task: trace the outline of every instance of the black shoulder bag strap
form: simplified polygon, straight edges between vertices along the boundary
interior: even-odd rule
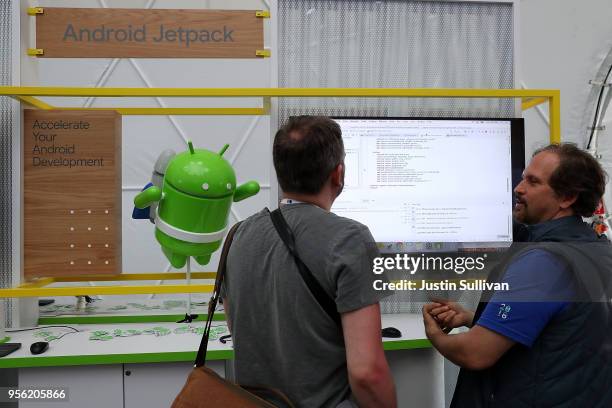
[[[208,314],[204,332],[195,361],[195,367],[199,367],[204,366],[205,362],[210,330],[212,323],[214,314],[219,297],[226,269],[226,265],[228,253],[233,240],[234,235],[241,222],[238,222],[230,229],[223,246],[216,276],[214,290],[208,305]]]
[[[270,213],[271,218],[275,228],[281,239],[284,243],[290,253],[294,258],[301,276],[308,288],[319,304],[334,322],[341,328],[341,319],[336,307],[335,301],[328,295],[320,284],[312,274],[309,269],[300,258],[295,247],[295,239],[293,234],[279,208]]]

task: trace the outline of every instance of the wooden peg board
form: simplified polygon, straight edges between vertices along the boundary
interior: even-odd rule
[[[116,111],[61,111],[25,110],[23,132],[24,168],[24,275],[26,279],[44,276],[49,277],[96,274],[120,274],[121,268],[121,117]]]

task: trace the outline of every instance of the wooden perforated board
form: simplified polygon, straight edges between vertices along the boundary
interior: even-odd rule
[[[23,161],[24,275],[26,279],[43,276],[51,277],[90,274],[117,274],[121,272],[121,117],[116,111],[62,111],[24,110]]]
[[[57,8],[45,7],[43,13],[36,16],[36,48],[44,50],[41,57],[125,58],[129,57],[152,58],[256,58],[256,52],[264,47],[263,19],[256,16],[256,10],[196,10],[174,9],[106,9],[84,8]]]

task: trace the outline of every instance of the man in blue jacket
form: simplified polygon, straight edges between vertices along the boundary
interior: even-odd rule
[[[527,244],[514,244],[506,259],[489,275],[489,281],[508,283],[509,291],[484,292],[476,312],[467,311],[457,303],[442,301],[425,305],[423,311],[426,333],[435,348],[461,368],[451,407],[612,407],[612,307],[611,303],[612,249],[607,241],[600,239],[580,216],[591,216],[600,202],[605,186],[605,174],[595,159],[572,144],[549,145],[536,152],[516,189],[515,220],[527,226]],[[469,331],[449,336],[450,329],[467,325]]]

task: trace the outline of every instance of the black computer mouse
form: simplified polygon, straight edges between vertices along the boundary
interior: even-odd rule
[[[41,354],[48,350],[49,346],[49,342],[36,342],[32,344],[31,343],[30,349],[31,353],[36,355],[37,354]]]
[[[382,337],[395,338],[400,338],[402,335],[401,331],[396,328],[392,327],[382,328]]]

